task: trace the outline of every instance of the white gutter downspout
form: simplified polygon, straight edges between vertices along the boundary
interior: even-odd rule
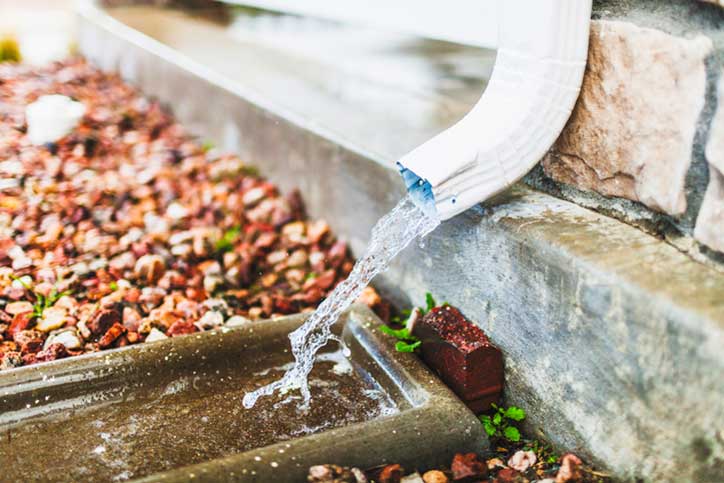
[[[568,119],[578,97],[587,59],[591,4],[591,0],[499,0],[501,14],[497,55],[492,76],[482,97],[469,113],[455,125],[403,156],[398,163],[408,190],[419,205],[428,210],[434,209],[442,220],[447,219],[508,188],[534,167],[556,140]]]

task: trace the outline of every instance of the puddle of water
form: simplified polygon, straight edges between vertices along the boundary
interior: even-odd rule
[[[348,278],[340,283],[307,320],[304,324],[289,335],[295,363],[284,375],[281,379],[245,395],[243,399],[244,408],[252,408],[260,397],[270,395],[278,391],[284,392],[298,388],[302,396],[302,408],[309,406],[311,399],[308,377],[313,368],[317,352],[328,343],[330,339],[336,339],[331,330],[332,325],[337,321],[342,312],[352,304],[376,275],[386,269],[394,257],[416,238],[424,236],[431,231],[440,223],[439,219],[426,215],[414,202],[411,195],[407,195],[387,214],[381,218],[373,228],[369,245],[364,253],[356,263]]]
[[[2,429],[0,436],[0,481],[27,481],[29,467],[33,469],[33,477],[45,481],[122,481],[225,456],[310,434],[395,413],[398,409],[389,396],[374,380],[346,358],[341,351],[323,353],[308,381],[313,400],[306,412],[300,413],[297,408],[301,397],[293,393],[279,394],[259,402],[253,411],[243,410],[242,395],[256,386],[279,378],[289,366],[291,356],[279,346],[274,350],[256,352],[242,362],[191,367],[179,374],[139,383],[123,392],[122,401],[101,402],[79,410],[65,410],[48,416],[32,418]]]

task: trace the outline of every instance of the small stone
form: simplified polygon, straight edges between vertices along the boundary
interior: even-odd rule
[[[191,321],[178,320],[169,327],[166,334],[172,337],[190,334],[198,331],[198,329]]]
[[[178,220],[184,218],[188,216],[188,210],[184,206],[177,202],[172,202],[168,207],[166,211],[167,216],[173,219]]]
[[[463,480],[469,478],[483,478],[487,477],[488,471],[487,467],[478,457],[475,453],[471,453],[463,454],[459,453],[454,456],[451,466],[454,481]]]
[[[328,223],[324,220],[319,220],[307,223],[307,235],[310,243],[318,243],[330,230]]]
[[[499,458],[492,458],[487,461],[487,465],[489,470],[492,470],[496,468],[503,468],[506,466],[504,462]]]
[[[201,305],[211,311],[217,312],[224,315],[228,314],[229,310],[229,306],[225,300],[220,298],[215,298],[211,299],[206,299]]]
[[[165,334],[156,328],[152,328],[149,333],[145,340],[145,342],[153,342],[163,340],[169,338]]]
[[[75,298],[67,295],[62,295],[56,302],[53,306],[55,308],[60,308],[64,309],[71,315],[75,314],[78,308],[78,303]]]
[[[108,308],[100,309],[93,315],[88,323],[88,328],[93,334],[98,335],[104,334],[113,324],[122,321],[122,314],[116,306]]]
[[[67,316],[67,311],[63,308],[51,307],[44,310],[41,318],[36,324],[36,329],[43,332],[47,332],[61,328],[64,324]]]
[[[111,346],[117,339],[125,334],[127,330],[121,323],[117,322],[111,326],[101,338],[98,343],[99,347],[103,349]]]
[[[304,266],[307,262],[308,256],[306,251],[301,249],[293,252],[286,261],[287,261],[287,266],[291,268]]]
[[[7,330],[7,334],[12,337],[16,337],[14,336],[21,331],[28,329],[32,322],[33,316],[31,312],[22,312],[14,316],[10,325]]]
[[[245,193],[242,197],[242,202],[245,206],[249,207],[255,204],[265,197],[265,189],[262,187],[257,187],[251,189]]]
[[[280,250],[269,253],[266,258],[267,263],[271,265],[275,265],[281,262],[286,260],[289,256],[286,250]]]
[[[43,334],[36,330],[29,330],[25,329],[17,332],[13,337],[13,341],[20,347],[20,351],[23,355],[29,353],[35,353],[41,350],[43,346]]]
[[[83,339],[88,339],[90,338],[92,334],[85,321],[81,320],[77,323],[76,328],[77,328],[79,333]]]
[[[508,461],[508,466],[522,473],[524,473],[531,467],[536,464],[537,458],[534,452],[530,451],[521,451],[516,452]]]
[[[422,480],[426,483],[448,483],[449,481],[448,477],[442,471],[436,470],[431,470],[426,472],[422,476]]]
[[[131,307],[126,306],[123,310],[122,317],[122,321],[124,326],[130,330],[137,330],[141,322],[142,318],[141,314],[136,310]]]
[[[214,274],[204,276],[203,281],[203,286],[205,291],[210,294],[214,292],[218,286],[223,285],[224,281],[223,276]]]
[[[192,246],[184,243],[184,244],[173,245],[170,250],[173,255],[179,257],[183,258],[187,257],[191,254],[192,250]]]
[[[511,468],[505,468],[500,470],[493,481],[496,483],[527,483],[530,481],[523,475],[515,470]]]
[[[329,289],[334,283],[337,277],[335,269],[330,269],[317,276],[318,277],[311,278],[304,283],[303,288],[305,291],[312,288],[316,288],[322,291]]]
[[[255,320],[259,319],[262,315],[263,311],[261,307],[251,307],[248,311],[248,313],[249,317],[253,320]]]
[[[555,483],[563,483],[576,482],[582,479],[583,475],[581,469],[582,461],[575,454],[567,453],[561,459],[561,464],[555,479]]]
[[[197,327],[202,331],[212,329],[220,326],[224,323],[224,319],[223,315],[218,311],[208,311],[197,321],[193,324]]]
[[[324,270],[324,264],[326,256],[323,252],[314,251],[309,254],[309,262],[312,269],[320,272]]]
[[[379,483],[400,483],[404,472],[404,468],[398,464],[392,464],[384,467],[380,473],[378,480],[379,480]]]
[[[400,481],[400,483],[425,483],[421,476],[418,472],[416,472],[409,475],[403,477]]]
[[[311,483],[367,483],[368,481],[363,472],[357,468],[351,468],[341,467],[337,465],[317,465],[309,468],[307,481]]]
[[[329,465],[316,465],[309,468],[308,475],[308,482],[321,482],[332,479],[335,475],[334,469]]]
[[[137,277],[145,280],[149,284],[153,284],[159,280],[165,271],[165,264],[162,257],[158,255],[149,255],[144,255],[137,260],[135,266],[134,271]]]
[[[82,342],[75,328],[70,328],[52,332],[47,338],[43,347],[46,349],[51,345],[55,343],[62,344],[67,349],[74,350],[82,347]]]
[[[368,483],[368,480],[365,474],[361,469],[355,467],[351,467],[350,471],[356,480],[356,483]]]
[[[34,362],[47,362],[67,357],[68,353],[66,347],[62,344],[58,343],[54,343],[49,346],[41,351],[34,355]]]
[[[33,312],[34,309],[32,303],[25,301],[20,301],[16,302],[12,302],[6,305],[5,310],[7,313],[14,316],[15,315],[23,313]]]
[[[28,258],[18,258],[12,261],[12,269],[17,271],[30,267],[33,263],[32,259]]]
[[[4,354],[0,360],[0,370],[5,370],[17,367],[23,366],[23,361],[21,353],[16,351],[12,351]]]

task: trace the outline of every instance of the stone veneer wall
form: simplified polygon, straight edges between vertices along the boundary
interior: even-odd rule
[[[724,12],[722,0],[595,0],[588,63],[581,94],[571,118],[559,139],[537,169],[525,179],[529,184],[664,236],[676,246],[697,256],[702,254],[724,262],[724,111]]]

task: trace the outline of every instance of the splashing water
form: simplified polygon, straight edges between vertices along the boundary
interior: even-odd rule
[[[412,241],[429,233],[440,223],[438,219],[426,214],[415,204],[410,195],[406,195],[393,210],[379,220],[372,230],[370,244],[361,258],[357,261],[348,278],[339,284],[302,326],[288,335],[295,360],[293,367],[287,371],[281,379],[247,394],[243,397],[243,406],[248,409],[254,406],[259,397],[269,395],[278,390],[282,391],[299,388],[303,397],[303,407],[308,407],[311,397],[307,381],[315,360],[316,353],[331,339],[339,340],[331,332],[331,327],[338,319],[341,313],[346,309],[359,297],[363,290],[376,275],[387,268],[392,259]]]

